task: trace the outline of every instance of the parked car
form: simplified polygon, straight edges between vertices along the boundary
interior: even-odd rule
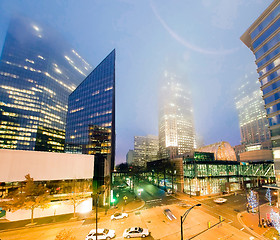
[[[131,227],[133,228],[129,228],[124,231],[123,236],[123,237],[127,238],[134,237],[143,237],[143,238],[149,235],[149,233],[148,229],[146,229],[138,227]]]
[[[96,240],[96,236],[97,234],[97,239],[100,240],[107,240],[111,239],[115,237],[115,232],[114,230],[104,229],[98,229],[96,233],[96,229],[94,229],[90,231],[88,235],[87,235],[85,240]]]
[[[126,218],[128,217],[128,214],[126,213],[115,213],[115,214],[111,216],[111,220],[116,220]]]

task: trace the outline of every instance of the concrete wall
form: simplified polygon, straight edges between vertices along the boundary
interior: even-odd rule
[[[62,153],[44,152],[32,151],[16,150],[0,149],[0,165],[1,167],[0,182],[10,182],[25,181],[25,175],[29,174],[36,181],[57,180],[78,179],[89,179],[93,177],[94,163],[94,155],[89,155]]]

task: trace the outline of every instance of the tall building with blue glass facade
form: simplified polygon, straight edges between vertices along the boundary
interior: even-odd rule
[[[279,186],[280,184],[280,2],[275,0],[270,5],[247,30],[241,37],[241,39],[245,44],[253,53],[256,59],[257,71],[259,75],[259,80],[261,85],[262,95],[264,102],[271,136],[274,158],[274,163],[276,174],[276,181]]]
[[[94,177],[96,181],[97,187],[103,185],[107,177],[111,176],[111,172],[114,168],[115,146],[115,49],[85,78],[85,80],[69,95],[66,131],[66,151],[84,154],[91,154],[95,155]]]
[[[0,63],[0,148],[63,152],[65,141],[65,131],[68,97],[69,95],[91,71],[91,66],[72,48],[67,43],[59,34],[52,29],[48,27],[23,17],[12,18],[7,32]]]

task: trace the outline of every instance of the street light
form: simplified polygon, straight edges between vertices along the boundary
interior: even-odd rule
[[[256,192],[257,193],[258,201],[258,214],[259,222],[258,226],[261,227],[262,225],[261,226],[260,213],[260,205],[259,194],[260,193]]]
[[[98,233],[97,235],[98,231],[98,208],[99,196],[100,196],[102,192],[97,192],[96,197],[96,240],[97,240],[97,239]]]
[[[181,240],[183,240],[183,222],[184,222],[186,217],[187,217],[188,214],[191,210],[192,209],[197,206],[201,206],[200,202],[199,204],[197,204],[188,209],[183,215],[182,217],[181,215]]]

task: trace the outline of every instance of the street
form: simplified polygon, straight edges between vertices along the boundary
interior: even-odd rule
[[[224,196],[228,201],[222,204],[218,204],[213,201],[216,198],[190,198],[184,194],[186,199],[182,200],[175,196],[167,195],[166,192],[149,183],[140,181],[133,189],[137,197],[145,201],[145,206],[135,211],[129,213],[128,218],[112,221],[110,218],[112,212],[106,215],[103,214],[99,216],[98,224],[98,228],[106,228],[115,230],[116,234],[115,239],[123,239],[122,235],[125,229],[131,227],[149,228],[150,234],[146,239],[176,240],[180,238],[181,233],[180,228],[180,217],[192,206],[201,203],[202,205],[194,208],[190,211],[183,225],[184,233],[184,239],[205,239],[209,240],[224,239],[250,239],[251,235],[242,226],[237,219],[237,213],[246,210],[246,194],[242,193],[235,195]],[[0,232],[0,240],[6,240],[19,239],[26,240],[35,239],[54,240],[56,235],[63,229],[70,230],[77,240],[85,239],[90,230],[95,229],[95,219],[94,214],[85,220],[75,221],[68,221],[61,223],[53,223],[45,225],[23,228],[16,230],[4,231]],[[129,187],[122,187],[115,190],[115,192],[118,196],[118,201],[123,203],[115,211],[126,211],[124,201],[124,196],[127,196],[129,201],[134,201],[134,194]],[[165,209],[170,209],[171,213],[176,217],[172,220],[168,219],[164,212]],[[260,191],[260,201],[264,202],[265,191]],[[219,215],[225,221],[219,224]],[[213,228],[207,229],[216,224]]]
[[[98,227],[112,229],[116,231],[116,239],[123,239],[122,235],[124,230],[127,228],[137,226],[144,228],[148,228],[151,233],[151,235],[145,239],[180,240],[180,216],[187,210],[175,204],[167,206],[177,219],[171,221],[162,213],[166,206],[155,207],[130,213],[128,218],[121,220],[111,221],[108,215],[103,217],[99,220]],[[26,240],[35,239],[54,240],[56,235],[63,229],[71,230],[74,236],[79,240],[85,239],[90,230],[95,228],[95,220],[91,221],[81,221],[62,223],[56,223],[48,225],[9,231],[0,233],[1,240],[8,240],[19,239]],[[184,238],[190,238],[207,229],[208,223],[214,224],[218,222],[218,219],[206,213],[198,207],[192,210],[188,216],[184,224]],[[247,239],[251,236],[225,223],[223,223],[193,238],[196,239],[216,239],[222,239],[230,233],[231,239]]]

